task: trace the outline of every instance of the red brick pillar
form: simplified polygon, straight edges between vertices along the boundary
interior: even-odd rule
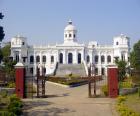
[[[15,66],[16,72],[15,70],[16,76],[16,95],[21,98],[22,98],[26,97],[24,95],[25,85],[24,81],[25,77],[25,68],[23,64],[21,63],[17,63]]]
[[[113,66],[109,66],[107,71],[108,75],[108,88],[109,96],[110,98],[114,98],[118,96],[119,89],[118,88],[118,68]]]

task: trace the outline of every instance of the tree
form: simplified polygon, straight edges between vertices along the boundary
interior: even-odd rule
[[[1,12],[0,14],[0,19],[3,19],[4,15],[3,16]]]
[[[0,48],[0,64],[3,58],[2,50]]]
[[[7,43],[8,44],[1,49],[2,53],[2,55],[3,59],[2,59],[4,63],[4,69],[8,78],[8,80],[9,80],[12,81],[10,80],[14,81],[15,71],[14,65],[16,64],[16,61],[14,61],[10,60],[9,55],[10,57],[10,51],[11,45],[10,47],[10,43],[11,42]]]
[[[138,42],[134,44],[132,52],[130,54],[130,61],[131,67],[135,69],[136,70],[140,70],[140,39]]]
[[[10,56],[11,52],[10,48],[11,48],[10,42],[6,42],[8,43],[3,47],[1,51],[2,51],[3,59],[3,60],[8,57]]]
[[[0,28],[0,43],[4,38],[5,34],[4,33],[3,27],[1,25]],[[0,19],[3,19],[4,15],[3,16],[1,12],[0,14]]]
[[[121,60],[116,60],[116,65],[118,66],[119,74],[119,81],[123,81],[125,78],[126,71],[126,67],[127,63],[125,61]]]

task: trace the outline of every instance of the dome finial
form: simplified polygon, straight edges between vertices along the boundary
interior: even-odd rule
[[[70,19],[69,18],[68,24],[72,24],[72,20]]]

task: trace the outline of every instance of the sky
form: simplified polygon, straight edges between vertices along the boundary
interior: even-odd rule
[[[76,27],[78,31],[78,39],[79,43],[83,43],[83,42],[87,43],[90,41],[96,41],[100,44],[112,44],[113,40],[113,37],[117,36],[121,34],[125,34],[126,36],[130,37],[131,41],[131,47],[135,43],[140,39],[140,0],[0,0],[0,11],[6,16],[0,22],[0,23],[4,28],[5,33],[5,37],[4,41],[10,41],[11,38],[17,35],[21,35],[22,36],[27,37],[29,44],[48,44],[63,43],[63,37],[64,29],[67,24],[68,20],[71,19]]]

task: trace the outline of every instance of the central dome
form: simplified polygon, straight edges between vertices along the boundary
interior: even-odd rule
[[[65,28],[64,30],[67,31],[72,31],[76,30],[75,26],[72,25],[72,21],[70,20],[69,19],[68,24]]]

